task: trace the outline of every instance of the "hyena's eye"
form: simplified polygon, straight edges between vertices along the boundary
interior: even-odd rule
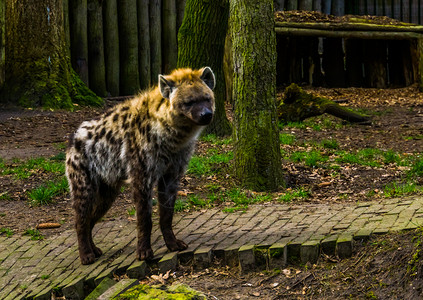
[[[197,102],[194,100],[190,100],[192,101],[189,101],[183,104],[187,107],[191,107]]]

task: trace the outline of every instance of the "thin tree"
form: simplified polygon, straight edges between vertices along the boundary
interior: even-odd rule
[[[63,14],[63,5],[62,0],[45,0],[41,1],[21,0],[11,0],[6,2],[6,34],[7,38],[6,57],[6,76],[5,85],[0,96],[1,101],[8,101],[27,106],[40,106],[54,108],[73,108],[73,103],[88,104],[101,104],[102,100],[87,88],[72,69],[66,43]]]
[[[230,23],[234,68],[233,88],[234,112],[234,147],[235,169],[236,175],[243,186],[257,191],[270,190],[275,190],[283,184],[281,165],[280,147],[279,143],[275,95],[276,91],[276,39],[274,27],[273,0],[230,0]]]
[[[231,130],[230,125],[226,117],[225,108],[225,82],[223,72],[223,58],[225,38],[227,29],[229,9],[229,2],[226,0],[216,0],[212,1],[202,0],[187,0],[186,3],[183,21],[178,33],[178,67],[183,67],[200,68],[206,66],[210,66],[216,76],[216,87],[214,91],[216,100],[216,112],[213,121],[207,128],[205,133],[213,133],[219,136],[230,134]]]

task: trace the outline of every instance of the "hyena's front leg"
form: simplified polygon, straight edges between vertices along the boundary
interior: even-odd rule
[[[176,198],[178,188],[179,180],[179,176],[171,174],[167,174],[159,179],[158,186],[158,196],[160,219],[160,226],[167,248],[171,251],[176,251],[183,250],[188,248],[187,244],[181,240],[176,239],[175,235],[172,228],[173,215],[174,211],[174,206]]]
[[[151,240],[152,222],[151,217],[152,205],[151,201],[152,195],[151,189],[146,183],[135,180],[133,190],[137,216],[137,233],[138,237],[137,252],[137,260],[148,260],[154,258],[153,252],[151,246]]]

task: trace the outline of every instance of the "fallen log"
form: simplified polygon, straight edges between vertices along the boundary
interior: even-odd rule
[[[280,121],[285,123],[290,122],[299,122],[311,117],[320,115],[327,113],[352,123],[371,124],[370,117],[365,115],[360,114],[338,104],[327,98],[314,96],[314,95],[304,92],[299,86],[293,83],[285,89],[285,95],[281,100],[278,107],[278,116]]]

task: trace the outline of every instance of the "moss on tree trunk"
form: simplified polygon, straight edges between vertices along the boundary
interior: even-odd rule
[[[73,103],[96,105],[102,104],[102,100],[86,87],[72,69],[66,46],[63,15],[63,5],[61,0],[32,1],[28,0],[11,0],[7,5],[7,25],[6,74],[6,82],[0,99],[25,106],[39,106],[51,108],[62,108],[73,109]]]
[[[278,107],[278,112],[279,120],[286,123],[289,122],[299,122],[311,117],[320,115],[327,113],[348,121],[351,122],[355,122],[368,123],[370,120],[368,116],[362,115],[342,106],[329,99],[312,95],[305,92],[296,84],[292,84],[285,89],[285,94]]]
[[[184,18],[178,34],[178,67],[183,67],[200,68],[206,66],[211,67],[216,77],[216,87],[214,91],[216,100],[216,112],[213,121],[206,129],[206,133],[213,133],[220,136],[230,134],[231,130],[225,111],[225,82],[223,72],[223,58],[225,38],[228,22],[229,4],[227,0],[216,0],[212,1],[200,0],[187,0],[186,2]]]
[[[283,184],[281,164],[280,148],[278,136],[278,125],[275,96],[276,92],[276,40],[274,28],[273,1],[269,0],[256,1],[252,0],[232,0],[230,4],[230,26],[233,50],[234,73],[233,88],[233,97],[235,108],[234,117],[235,167],[236,175],[243,186],[255,190],[275,190]]]

